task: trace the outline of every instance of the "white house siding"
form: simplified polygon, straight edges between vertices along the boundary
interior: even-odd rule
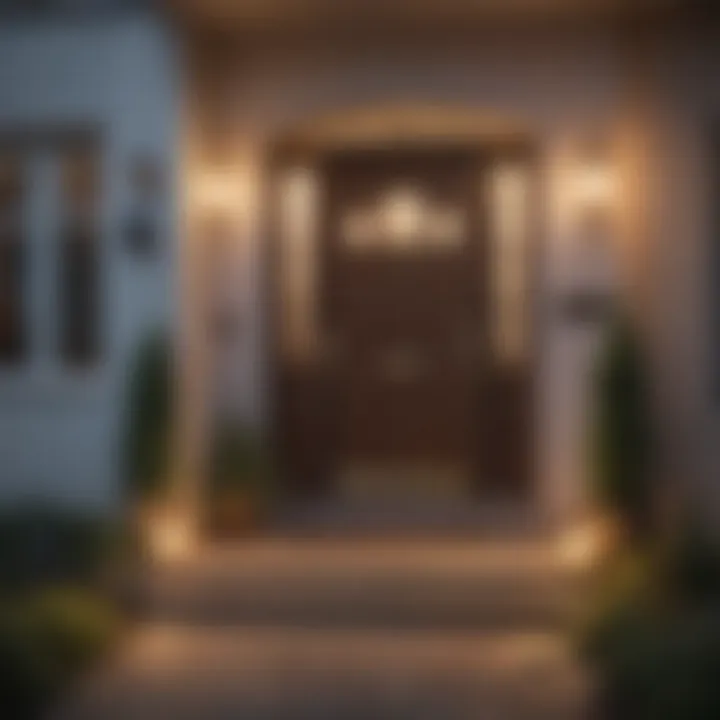
[[[197,132],[205,132],[207,170],[227,165],[253,179],[263,175],[262,155],[278,133],[328,112],[403,104],[459,106],[505,116],[523,125],[542,151],[541,176],[546,197],[544,217],[535,241],[545,244],[539,311],[541,354],[538,431],[538,492],[541,506],[552,514],[564,516],[581,505],[584,468],[582,422],[587,409],[588,337],[564,321],[559,307],[563,285],[578,271],[572,252],[578,241],[572,185],[578,162],[577,144],[599,134],[608,137],[611,149],[624,120],[626,100],[625,42],[614,34],[577,29],[549,32],[533,28],[509,33],[480,33],[468,44],[422,45],[403,49],[396,42],[359,48],[352,43],[323,51],[306,47],[295,50],[268,45],[253,52],[245,46],[241,54],[220,53],[215,64],[207,48],[199,50],[193,112]],[[250,333],[240,353],[245,353],[245,375],[236,379],[238,387],[247,391],[262,385],[264,356],[261,321],[249,324]],[[251,263],[259,262],[263,233],[251,230],[238,240],[239,253]],[[250,317],[262,316],[264,288],[259,288],[247,304]],[[261,277],[256,264],[245,276]],[[263,418],[262,402],[250,410]],[[224,142],[217,149],[218,129]],[[259,396],[269,398],[270,387]]]
[[[102,359],[93,370],[73,374],[63,367],[49,340],[45,351],[17,370],[0,369],[0,501],[37,500],[87,504],[98,507],[112,507],[119,495],[119,446],[121,414],[128,364],[140,340],[151,328],[172,322],[177,304],[174,291],[176,144],[176,130],[179,120],[174,49],[165,29],[152,18],[131,16],[80,22],[54,20],[7,24],[0,31],[0,132],[31,128],[50,129],[94,125],[101,133],[103,177],[101,252],[102,262]],[[143,260],[126,250],[122,229],[133,207],[129,177],[130,162],[140,154],[158,162],[167,181],[158,208],[159,256]],[[44,313],[52,312],[52,298],[48,297]]]

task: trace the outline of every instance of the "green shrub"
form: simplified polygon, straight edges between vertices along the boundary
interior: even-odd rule
[[[626,553],[615,558],[605,571],[593,599],[593,606],[582,627],[580,647],[586,660],[598,672],[605,717],[621,720],[710,720],[720,717],[720,610],[715,546],[691,533],[661,552]]]
[[[594,666],[599,670],[602,705],[606,716],[618,720],[713,720],[720,717],[720,686],[716,680],[720,675],[720,617],[716,614],[690,613],[680,615],[657,610],[653,612],[629,602],[624,606],[615,607],[614,614],[606,616],[602,632],[603,644],[595,646]]]
[[[266,444],[257,432],[241,427],[230,427],[219,431],[214,444],[211,460],[209,491],[211,495],[222,495],[228,493],[242,493],[251,494],[258,498],[269,499],[273,492],[273,470],[271,457]]]
[[[715,540],[711,539],[700,523],[696,523],[683,528],[673,542],[668,543],[661,557],[664,586],[681,608],[694,608],[714,605],[720,608],[720,548]]]
[[[4,508],[0,515],[0,587],[5,593],[55,583],[70,583],[89,584],[97,581],[107,565],[115,559],[121,545],[123,534],[115,523],[94,515],[62,509],[38,506]]]
[[[131,377],[126,412],[125,455],[125,473],[129,497],[134,500],[157,496],[167,489],[173,410],[173,388],[171,352],[169,340],[163,335],[155,333],[140,346]]]
[[[99,661],[111,646],[117,635],[119,624],[116,616],[109,605],[95,595],[75,590],[50,590],[11,600],[5,599],[0,606],[0,716],[19,720],[37,717],[46,706],[81,673]]]
[[[592,428],[592,472],[596,497],[600,503],[618,515],[632,534],[645,534],[651,521],[653,498],[650,473],[651,437],[646,373],[635,334],[627,322],[618,320],[612,330],[600,359],[597,371]]]

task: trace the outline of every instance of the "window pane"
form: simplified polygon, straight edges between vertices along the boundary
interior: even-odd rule
[[[0,362],[16,362],[24,357],[26,350],[26,331],[24,319],[24,302],[26,278],[25,267],[25,250],[23,220],[24,189],[21,164],[14,158],[0,156]]]
[[[503,165],[495,168],[492,174],[490,208],[492,218],[491,231],[492,324],[493,342],[496,357],[502,362],[517,362],[524,359],[527,339],[527,276],[528,184],[525,169],[516,165]]]
[[[285,356],[290,360],[301,361],[313,358],[317,350],[317,313],[316,242],[319,187],[315,176],[310,170],[297,169],[289,172],[281,179],[279,191],[281,286],[282,299],[281,312],[282,344]]]
[[[61,205],[62,211],[60,267],[60,343],[62,356],[68,362],[74,364],[87,364],[96,360],[99,352],[99,244],[98,240],[99,178],[97,153],[89,150],[79,150],[65,155],[61,162]]]

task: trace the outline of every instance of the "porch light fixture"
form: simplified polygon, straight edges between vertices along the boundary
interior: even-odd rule
[[[245,216],[251,203],[251,187],[248,175],[244,168],[230,167],[201,172],[194,183],[192,195],[195,207],[205,219],[219,220],[224,222],[235,216]]]
[[[577,238],[574,250],[574,276],[563,303],[563,311],[568,320],[575,325],[588,328],[598,328],[611,311],[613,294],[612,259],[614,206],[617,192],[616,176],[605,147],[596,143],[588,148],[581,154],[574,183],[577,212],[575,232]]]
[[[158,215],[161,209],[161,203],[164,186],[164,177],[159,163],[155,158],[145,155],[141,155],[133,159],[130,169],[130,189],[132,196],[132,206],[125,224],[125,235],[128,248],[134,256],[145,258],[153,256],[158,251],[159,236],[160,232]]]
[[[599,218],[607,218],[615,200],[616,190],[616,177],[606,149],[603,145],[596,143],[587,147],[581,153],[578,171],[575,181],[577,203],[583,216],[594,223]]]
[[[424,212],[423,202],[418,192],[411,188],[398,188],[391,191],[384,200],[383,209],[385,231],[388,238],[393,245],[407,245],[417,234],[421,229]]]

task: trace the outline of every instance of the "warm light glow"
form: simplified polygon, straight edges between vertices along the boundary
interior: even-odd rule
[[[278,207],[280,224],[281,274],[283,345],[286,355],[296,360],[312,358],[317,348],[318,330],[316,325],[317,311],[317,255],[316,248],[319,198],[321,190],[316,173],[311,168],[298,167],[287,169],[279,179],[278,192]]]
[[[194,201],[198,209],[204,212],[217,214],[228,215],[244,214],[248,209],[251,203],[251,191],[252,185],[247,172],[244,168],[224,168],[220,170],[208,171],[199,174],[194,184],[193,193]]]
[[[383,209],[384,223],[387,235],[391,242],[405,244],[415,237],[421,229],[423,217],[423,203],[417,192],[410,189],[398,189],[389,194],[385,200]]]
[[[499,358],[507,363],[523,360],[526,344],[526,275],[528,232],[528,177],[526,167],[514,164],[507,164],[495,167],[490,177],[491,191],[492,235],[491,239],[492,269],[493,334],[495,350]]]
[[[563,562],[575,569],[587,569],[594,565],[600,558],[609,545],[610,533],[606,524],[600,521],[585,521],[565,531],[558,540],[558,551]]]
[[[614,200],[615,190],[615,178],[609,166],[601,162],[589,162],[581,168],[577,182],[577,189],[578,199],[583,208],[598,208],[608,206]]]
[[[177,560],[187,556],[191,551],[194,544],[194,538],[190,521],[185,515],[179,512],[166,511],[155,515],[148,519],[146,530],[147,542],[153,559],[163,562]]]

